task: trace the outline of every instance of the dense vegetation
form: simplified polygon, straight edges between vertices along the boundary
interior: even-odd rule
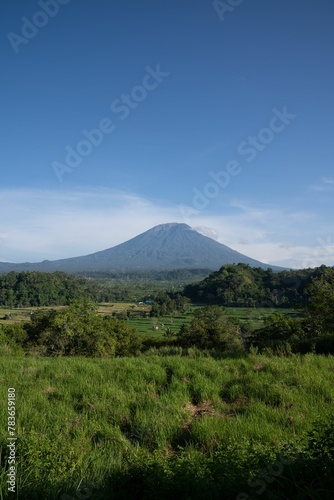
[[[148,289],[127,286],[128,294],[140,291],[139,302],[120,312],[114,310],[114,304],[101,304],[99,314],[96,302],[115,293],[115,282],[90,280],[57,273],[11,273],[1,277],[1,303],[39,305],[50,304],[53,308],[36,310],[20,324],[4,318],[0,326],[0,347],[1,399],[6,400],[6,387],[15,387],[17,396],[17,494],[11,498],[68,500],[73,498],[120,499],[227,499],[248,500],[256,498],[332,499],[334,491],[334,360],[334,267],[279,273],[239,266],[226,266],[200,283],[187,286],[183,295],[180,290]],[[238,311],[247,303],[249,311],[256,311],[254,305],[262,304],[268,313],[261,328],[250,326],[230,316],[226,304],[234,304]],[[166,317],[170,320],[157,335],[147,339],[128,325],[143,318],[154,322]],[[6,428],[0,429],[0,499],[7,498],[7,456]],[[174,315],[189,314],[187,323],[172,322]],[[290,304],[299,308],[294,314],[286,315],[282,306]],[[1,405],[0,420],[6,422],[6,407]],[[197,307],[190,305],[190,297],[205,305]]]
[[[230,264],[221,267],[219,271],[212,273],[200,283],[187,285],[184,290],[184,294],[194,302],[209,304],[232,306],[263,307],[299,307],[304,306],[308,303],[309,293],[308,288],[314,278],[318,278],[324,274],[328,268],[324,265],[318,268],[275,272],[271,269],[253,268],[245,264],[234,265]]]
[[[322,268],[319,277],[312,278],[311,285],[304,289],[307,296],[307,306],[302,309],[299,317],[288,317],[277,309],[267,316],[262,328],[252,330],[248,326],[228,317],[226,308],[214,305],[199,308],[194,312],[192,320],[186,324],[181,324],[177,330],[170,325],[164,329],[165,345],[188,347],[193,346],[203,349],[214,349],[220,352],[241,352],[249,350],[251,346],[261,350],[270,348],[275,352],[304,352],[334,353],[334,268]],[[145,310],[116,312],[103,316],[98,314],[96,305],[86,299],[71,301],[68,306],[60,310],[56,309],[32,313],[29,321],[19,325],[5,324],[0,325],[0,349],[9,349],[14,352],[38,353],[44,355],[56,355],[109,356],[128,355],[147,347],[147,342],[142,343],[135,331],[127,325],[128,318],[149,315]],[[189,307],[189,299],[179,293],[160,293],[154,295],[149,316],[154,318],[168,314],[172,316],[179,313],[184,313]],[[154,345],[161,346],[161,339],[149,342],[150,346]],[[249,272],[247,266],[241,266],[242,271]]]
[[[161,292],[150,296],[152,303],[150,314],[151,317],[156,317],[163,316],[167,314],[173,314],[176,312],[185,312],[188,308],[191,302],[188,298],[184,296],[179,293],[171,293]]]
[[[0,358],[1,400],[5,401],[7,387],[15,387],[17,396],[17,490],[19,499],[133,499],[247,500],[251,498],[278,499],[331,499],[333,494],[334,440],[333,414],[334,396],[334,362],[332,357],[314,355],[279,357],[252,354],[246,357],[214,357],[195,349],[181,349],[172,356],[154,356],[149,353],[135,358],[109,359]],[[5,465],[8,452],[5,426],[0,427],[1,466]],[[4,499],[7,491],[6,467],[2,467],[0,478]],[[0,405],[0,420],[6,422],[6,405]]]
[[[61,272],[50,273],[30,272],[11,272],[0,276],[0,305],[10,307],[27,307],[57,305],[65,305],[71,300],[81,298],[92,298],[93,294],[89,284],[86,280]]]
[[[129,327],[125,322],[113,317],[99,315],[95,304],[87,300],[77,300],[71,302],[69,306],[58,310],[37,311],[31,315],[30,321],[20,324],[5,324],[0,326],[0,347],[5,352],[17,353],[24,352],[28,354],[48,356],[75,356],[104,357],[125,356],[133,354],[140,348],[141,342],[135,331]]]
[[[195,311],[194,318],[188,327],[183,325],[178,332],[176,342],[182,346],[195,346],[204,349],[217,349],[222,352],[243,352],[243,347],[241,337],[241,328],[238,322],[227,317],[224,310],[217,306],[211,306],[198,309]]]
[[[158,295],[171,289],[182,292],[185,284],[197,279],[202,279],[210,272],[203,270],[185,270],[181,270],[161,272],[105,273],[93,273],[82,276],[76,276],[62,272],[31,272],[27,271],[17,272],[11,272],[7,274],[0,274],[0,306],[12,308],[65,305],[74,299],[89,298],[94,301],[98,302],[143,300],[148,295]]]
[[[149,296],[159,307],[169,299],[181,301],[180,294],[196,303],[232,306],[257,307],[302,307],[307,305],[309,297],[309,286],[314,278],[319,278],[326,273],[327,266],[310,269],[275,272],[270,269],[253,268],[245,264],[231,265],[223,265],[220,270],[212,273],[201,281],[181,286],[191,278],[200,280],[206,270],[183,270],[160,272],[133,273],[113,275],[94,273],[95,279],[87,277],[78,277],[61,272],[48,273],[36,272],[11,272],[0,276],[0,307],[24,307],[66,305],[73,299],[86,298],[99,302],[130,300],[143,300]],[[160,298],[163,291],[165,295],[164,301]]]
[[[290,318],[276,312],[267,319],[264,327],[251,333],[247,342],[261,348],[265,347],[276,348],[287,346],[295,352],[307,352],[313,349],[317,352],[330,353],[334,353],[334,268],[325,268],[320,276],[312,280],[312,284],[307,288],[308,300],[308,305],[303,311],[302,318]]]

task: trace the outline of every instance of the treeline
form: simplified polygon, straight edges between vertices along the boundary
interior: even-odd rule
[[[94,299],[97,292],[95,288],[87,280],[70,275],[63,272],[46,273],[42,272],[11,272],[0,276],[0,306],[13,308],[20,307],[32,307],[43,306],[64,305],[68,304],[70,300],[82,298],[87,298]]]
[[[279,309],[265,319],[264,327],[252,331],[246,324],[242,324],[238,321],[227,317],[226,308],[216,305],[209,305],[197,309],[189,326],[183,325],[178,333],[174,334],[174,344],[188,347],[192,346],[202,349],[214,349],[220,352],[239,352],[248,351],[253,349],[275,354],[282,354],[314,352],[334,354],[334,268],[326,268],[324,265],[321,269],[313,270],[316,277],[309,279],[313,273],[308,274],[304,292],[307,299],[307,304],[303,309],[299,317],[291,317],[278,311]]]
[[[323,265],[320,275],[311,279],[311,283],[306,286],[307,296],[307,305],[303,309],[299,317],[290,317],[278,310],[266,318],[264,322],[264,327],[252,331],[245,325],[241,325],[238,321],[230,320],[225,316],[223,306],[211,305],[198,309],[190,326],[181,328],[176,337],[177,342],[187,346],[192,345],[202,348],[212,348],[222,351],[244,350],[248,351],[253,349],[275,354],[282,354],[314,352],[329,354],[334,354],[334,268],[327,268]]]
[[[184,295],[190,298],[193,303],[224,305],[227,306],[258,307],[304,307],[308,304],[309,296],[309,286],[313,279],[320,278],[328,268],[324,265],[318,268],[275,272],[271,269],[253,268],[246,264],[229,264],[221,267],[219,271],[212,273],[199,283],[187,285],[184,289]]]
[[[302,353],[312,351],[323,353],[334,353],[334,267],[330,268],[323,266],[321,275],[313,279],[307,289],[308,297],[308,304],[304,309],[300,318],[286,317],[288,316],[276,312],[266,319],[264,327],[253,332],[249,336],[247,340],[248,344],[260,349],[268,348],[276,351],[283,347],[287,347],[293,352],[298,352]]]
[[[163,270],[162,271],[156,270],[130,271],[123,270],[117,271],[104,271],[80,272],[76,274],[80,277],[85,277],[97,279],[120,280],[143,281],[189,281],[202,279],[207,276],[212,272],[212,269],[207,269],[185,269]]]
[[[56,272],[52,273],[44,272],[33,272],[25,271],[23,272],[11,272],[7,274],[0,275],[0,307],[18,308],[31,307],[46,306],[67,305],[71,300],[80,299],[89,299],[95,302],[101,302],[120,301],[126,299],[131,293],[128,287],[116,282],[105,282],[98,280],[80,277],[62,272]]]
[[[77,276],[63,272],[32,272],[26,271],[18,272],[14,271],[0,275],[0,307],[7,307],[11,308],[66,305],[72,300],[81,298],[99,302],[141,301],[145,299],[149,288],[153,294],[159,294],[161,289],[166,290],[170,287],[169,281],[179,282],[177,287],[181,293],[185,282],[191,278],[202,279],[205,274],[205,270],[176,270],[160,272],[156,271],[142,273],[138,272],[124,274],[93,273],[94,277],[84,276]]]
[[[151,339],[148,343],[123,321],[109,316],[101,317],[97,311],[97,305],[86,300],[74,301],[68,306],[60,310],[38,311],[31,315],[30,321],[23,324],[8,324],[0,325],[0,352],[23,353],[51,356],[105,356],[109,357],[136,354],[148,347],[167,347],[211,349],[220,353],[241,353],[253,349],[280,354],[315,352],[334,354],[334,268],[326,268],[320,277],[314,278],[308,289],[309,300],[300,317],[293,318],[277,312],[268,317],[263,328],[252,331],[238,321],[227,317],[225,307],[210,305],[197,309],[190,324],[181,326],[178,333],[169,328],[164,335],[163,345],[160,339]],[[174,307],[187,308],[188,304],[177,294],[174,300],[161,296],[160,304],[156,302],[159,307],[170,304],[171,311]]]

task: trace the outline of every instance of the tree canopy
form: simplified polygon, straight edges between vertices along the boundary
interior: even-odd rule
[[[198,283],[187,285],[184,289],[184,295],[190,298],[193,302],[205,304],[252,307],[286,307],[305,306],[308,302],[310,292],[308,288],[314,278],[320,277],[327,268],[323,266],[313,269],[294,270],[275,272],[271,269],[253,268],[246,264],[229,264],[221,267],[219,271],[211,273],[208,277]]]
[[[96,304],[86,300],[76,300],[62,310],[38,311],[32,315],[31,321],[23,325],[26,335],[24,346],[26,350],[48,356],[75,356],[108,357],[129,355],[135,353],[142,343],[134,330],[128,327],[126,323],[117,319],[109,317],[103,317],[98,314]]]
[[[0,276],[0,305],[8,307],[29,307],[42,306],[65,305],[71,300],[82,298],[93,298],[94,295],[93,288],[87,280],[70,275],[63,272],[48,273],[34,272],[11,272]]]
[[[195,346],[207,349],[214,348],[223,351],[233,351],[242,349],[241,336],[241,329],[237,322],[226,317],[225,313],[223,308],[216,306],[209,306],[199,309],[194,313],[194,318],[189,326],[182,326],[177,336],[177,340],[181,345],[188,346]]]

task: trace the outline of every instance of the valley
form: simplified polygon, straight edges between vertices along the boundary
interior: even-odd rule
[[[15,427],[8,427],[16,436],[14,476],[19,499],[108,499],[112,497],[125,500],[187,498],[194,500],[209,499],[244,500],[263,498],[330,499],[333,491],[334,439],[333,413],[334,407],[334,334],[333,327],[334,268],[323,266],[314,269],[277,272],[242,264],[224,264],[219,270],[199,275],[188,270],[173,271],[170,276],[153,271],[122,275],[78,276],[61,272],[12,271],[0,276],[0,361],[1,397],[5,400],[7,387],[15,392]],[[11,453],[7,446],[7,428],[0,430],[1,491],[5,491]],[[0,407],[0,418],[5,422],[8,411],[13,414],[13,406],[6,408]]]

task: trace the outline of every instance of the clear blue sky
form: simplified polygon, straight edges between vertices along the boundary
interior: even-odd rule
[[[229,0],[214,3],[206,0],[111,0],[39,0],[2,0],[0,22],[2,73],[0,244],[0,261],[16,261],[52,259],[85,254],[115,245],[157,224],[165,222],[185,222],[241,252],[269,263],[299,267],[334,264],[334,166],[333,162],[334,4],[332,0]],[[84,133],[99,127],[104,131],[87,138]],[[76,159],[66,157],[69,148],[77,152]]]

